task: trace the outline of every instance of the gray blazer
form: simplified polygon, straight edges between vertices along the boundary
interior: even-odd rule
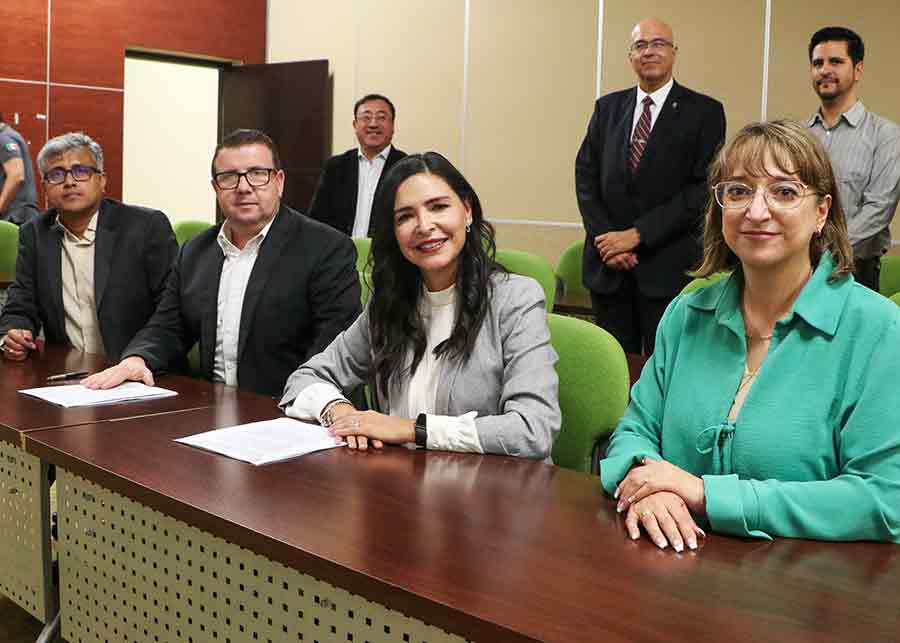
[[[490,453],[549,460],[552,445],[562,423],[558,400],[558,379],[554,366],[558,358],[552,346],[547,325],[543,289],[534,279],[516,275],[496,274],[493,278],[494,289],[485,318],[476,338],[472,353],[466,361],[456,360],[445,366],[444,387],[437,392],[435,414],[457,416],[472,411],[479,412],[475,422],[481,444],[486,453]],[[368,306],[361,316],[323,351],[298,368],[289,378],[280,405],[286,408],[306,386],[325,381],[346,392],[366,382],[376,392],[370,334]],[[381,409],[405,408],[409,380],[391,387],[391,396],[397,396],[395,405],[389,400],[377,399],[376,406]]]

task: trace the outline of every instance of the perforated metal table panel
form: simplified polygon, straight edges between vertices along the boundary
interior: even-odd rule
[[[72,643],[134,641],[238,642],[249,641],[343,641],[363,643],[461,643],[465,640],[244,549],[60,469],[58,474],[60,589],[63,636]]]
[[[54,613],[55,599],[51,579],[52,556],[49,533],[50,525],[47,468],[38,458],[27,453],[23,449],[0,439],[0,571],[0,591],[43,623]]]

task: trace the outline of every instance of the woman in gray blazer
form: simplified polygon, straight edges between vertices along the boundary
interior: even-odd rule
[[[479,199],[466,179],[442,155],[430,152],[401,159],[385,176],[373,206],[374,230],[371,257],[372,298],[362,315],[325,350],[305,363],[289,377],[281,405],[290,417],[318,420],[354,449],[380,448],[385,444],[414,443],[424,448],[509,455],[548,460],[561,420],[558,399],[558,379],[554,369],[557,356],[550,342],[542,287],[533,279],[509,274],[493,260],[495,248],[493,227],[484,219]],[[342,393],[367,382],[378,410],[358,411]]]

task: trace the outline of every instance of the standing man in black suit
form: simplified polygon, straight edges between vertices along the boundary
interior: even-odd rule
[[[256,130],[237,130],[228,135],[216,149],[212,163],[212,184],[226,221],[194,237],[180,250],[157,312],[123,352],[124,358],[119,364],[88,378],[84,383],[91,388],[109,388],[131,379],[153,384],[153,372],[162,370],[184,355],[199,341],[202,373],[206,379],[272,396],[281,396],[287,377],[302,363],[325,348],[337,334],[349,326],[360,313],[360,289],[355,265],[356,251],[351,239],[281,204],[284,175],[275,143],[265,134]]]
[[[67,345],[86,352],[102,354],[115,360],[153,313],[162,296],[168,274],[178,248],[171,225],[163,212],[129,205],[103,197],[106,182],[102,148],[84,133],[68,133],[49,140],[37,156],[50,210],[20,227],[15,282],[9,287],[9,297],[0,320],[3,357],[23,361],[35,347],[34,339],[43,326],[47,344]]]
[[[677,84],[671,76],[677,52],[671,27],[656,18],[637,23],[632,32],[628,57],[638,79],[638,86],[599,97],[576,160],[576,193],[586,232],[583,265],[583,283],[591,292],[596,323],[614,335],[626,352],[651,354],[653,350],[656,328],[667,305],[689,280],[685,273],[700,260],[699,236],[702,232],[702,212],[708,197],[707,168],[725,136],[725,118],[722,103]]]
[[[354,238],[370,237],[372,227],[370,218],[373,198],[382,177],[389,168],[407,154],[391,146],[391,141],[394,133],[395,107],[387,97],[379,94],[368,94],[357,101],[354,107],[353,125],[359,146],[342,154],[331,157],[325,164],[319,183],[310,206],[310,216]]]

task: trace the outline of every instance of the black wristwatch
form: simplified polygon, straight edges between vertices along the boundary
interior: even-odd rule
[[[427,417],[425,413],[420,413],[417,417],[415,424],[415,443],[418,447],[427,448],[427,432],[426,419]]]

